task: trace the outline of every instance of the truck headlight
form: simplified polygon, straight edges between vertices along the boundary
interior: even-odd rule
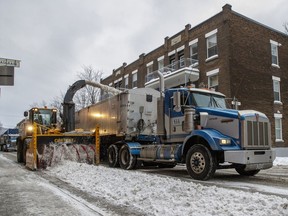
[[[27,126],[27,131],[31,132],[32,130],[33,132],[33,127],[34,126],[31,125]]]
[[[220,145],[230,145],[231,144],[231,140],[226,138],[227,139],[220,139],[219,143],[220,141]]]

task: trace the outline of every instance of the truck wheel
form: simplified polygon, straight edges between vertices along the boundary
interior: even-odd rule
[[[235,169],[240,175],[247,176],[253,176],[257,174],[257,172],[258,174],[260,170],[253,170],[245,171],[245,165],[237,167]]]
[[[131,154],[128,146],[127,145],[123,145],[120,150],[119,153],[119,163],[121,168],[124,169],[128,170],[132,169],[136,167],[136,163],[137,163],[136,157]]]
[[[17,161],[18,163],[22,163],[23,161],[23,143],[19,140],[17,140]]]
[[[118,152],[118,147],[115,145],[110,145],[108,148],[107,152],[108,156],[108,161],[109,167],[119,167]]]
[[[207,180],[213,176],[216,170],[216,165],[215,160],[208,148],[207,149],[204,145],[198,144],[196,144],[191,147],[188,151],[186,158],[186,164],[187,170],[189,174],[193,179],[200,180]]]

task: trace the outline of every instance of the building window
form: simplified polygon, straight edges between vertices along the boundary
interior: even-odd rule
[[[160,70],[161,72],[161,70],[164,66],[164,56],[160,57],[158,59],[158,70]],[[162,70],[162,72],[163,72],[163,71]]]
[[[275,121],[275,137],[276,141],[283,141],[282,132],[282,114],[275,113],[274,115]]]
[[[114,82],[114,86],[116,89],[120,89],[122,84],[122,78],[119,79],[115,81]]]
[[[210,32],[205,35],[206,39],[207,47],[207,58],[212,58],[210,57],[216,56],[218,55],[217,40],[217,29],[214,30]]]
[[[128,74],[124,76],[124,84],[125,84],[124,88],[127,89],[129,88],[129,75]]]
[[[172,69],[176,69],[176,64],[175,55],[171,55],[170,57],[169,55],[169,67]]]
[[[271,46],[271,50],[272,62],[272,66],[277,66],[279,67],[278,53],[278,49],[279,43],[274,41],[270,40]]]
[[[276,102],[280,103],[279,102],[281,103],[281,99],[280,88],[280,81],[281,81],[279,77],[276,77],[272,76],[273,84],[274,101],[274,102],[278,103]]]
[[[191,64],[193,65],[198,63],[198,39],[196,39],[194,40],[189,43],[190,49],[190,56],[192,60]]]
[[[216,90],[217,91],[218,91],[218,87],[219,83],[218,79],[219,69],[215,69],[215,70],[210,71],[206,73],[206,74],[208,78],[208,87],[209,89],[212,88]]]
[[[146,65],[147,70],[147,74],[154,72],[153,71],[153,62],[151,62]]]
[[[179,56],[180,62],[180,68],[186,67],[185,66],[185,61],[184,54]]]
[[[198,43],[195,43],[191,45],[190,48],[190,53],[192,61],[192,64],[198,63]]]
[[[132,73],[132,88],[137,88],[137,70],[133,72]]]

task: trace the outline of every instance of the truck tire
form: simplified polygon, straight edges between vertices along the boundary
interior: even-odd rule
[[[245,171],[245,165],[237,167],[235,169],[240,175],[245,176],[253,176],[257,174],[257,172],[258,174],[260,170],[253,170]]]
[[[189,174],[193,179],[200,180],[207,180],[211,178],[214,174],[216,170],[216,163],[214,158],[208,148],[201,144],[194,144],[188,151],[186,158],[186,164],[187,170]]]
[[[107,152],[108,156],[108,161],[109,167],[119,167],[119,162],[118,151],[118,147],[115,145],[110,145],[108,148]]]
[[[17,161],[18,163],[22,163],[23,161],[23,142],[22,141],[17,139]]]
[[[131,154],[128,146],[127,145],[123,145],[120,150],[119,153],[119,163],[121,168],[123,169],[130,170],[135,168],[137,163],[136,157]]]

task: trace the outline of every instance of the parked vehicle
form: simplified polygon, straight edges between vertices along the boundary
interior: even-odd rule
[[[8,129],[1,135],[0,140],[0,150],[3,151],[16,151],[17,149],[16,141],[18,136],[19,136],[18,131],[18,129],[14,128],[12,129]]]

